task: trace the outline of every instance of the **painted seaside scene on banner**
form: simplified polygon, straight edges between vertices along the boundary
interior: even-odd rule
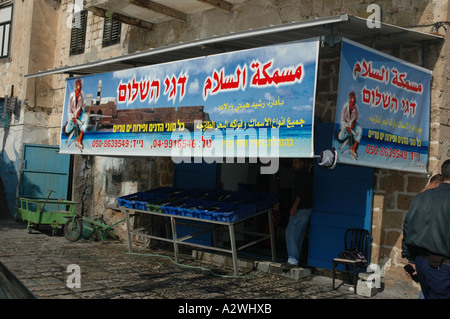
[[[166,156],[177,154],[197,156],[245,156],[313,157],[313,134],[314,104],[319,44],[318,38],[308,40],[228,53],[77,78],[67,79],[60,145],[62,153],[105,155]]]

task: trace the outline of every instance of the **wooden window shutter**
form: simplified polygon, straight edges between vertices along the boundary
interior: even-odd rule
[[[86,30],[87,20],[87,11],[83,10],[75,14],[72,21],[71,37],[70,48],[70,55],[72,55],[84,53],[85,47]]]
[[[105,17],[104,21],[103,38],[102,44],[103,42],[103,47],[115,44],[120,43],[121,27],[121,23]]]

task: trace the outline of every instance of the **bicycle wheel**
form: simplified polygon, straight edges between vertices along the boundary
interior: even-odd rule
[[[67,239],[74,242],[80,239],[80,238],[82,234],[82,224],[80,220],[77,218],[73,218],[75,219],[69,219],[66,223],[64,229],[64,234]]]

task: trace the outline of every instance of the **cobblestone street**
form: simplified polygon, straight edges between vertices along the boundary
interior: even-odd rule
[[[214,265],[194,259],[189,255],[183,255],[179,265],[174,262],[170,251],[136,250],[136,253],[128,254],[126,242],[107,240],[103,242],[82,239],[74,243],[69,241],[62,235],[52,236],[50,231],[27,231],[26,224],[13,221],[0,221],[0,260],[38,299],[184,299],[349,299],[369,299],[352,292],[349,285],[342,285],[336,290],[332,290],[331,278],[313,273],[308,277],[297,280],[263,271],[248,270],[237,277],[232,276],[234,270],[218,265]],[[67,272],[68,266],[74,264],[80,267],[80,288],[68,288],[67,280],[71,273]],[[416,298],[403,292],[384,290],[370,299],[401,299]]]

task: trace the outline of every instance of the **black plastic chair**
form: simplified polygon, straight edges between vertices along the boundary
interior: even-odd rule
[[[357,273],[361,268],[368,266],[368,260],[370,256],[371,236],[368,230],[362,229],[353,229],[346,229],[344,240],[344,252],[337,257],[333,259],[333,289],[336,289],[335,286],[336,271],[341,271],[349,274],[349,280],[351,275],[353,275],[354,292],[356,293]],[[354,254],[344,253],[354,251],[360,254],[364,258],[355,257]],[[338,270],[337,267],[340,264],[345,265],[346,270]],[[352,270],[348,270],[351,266]]]

